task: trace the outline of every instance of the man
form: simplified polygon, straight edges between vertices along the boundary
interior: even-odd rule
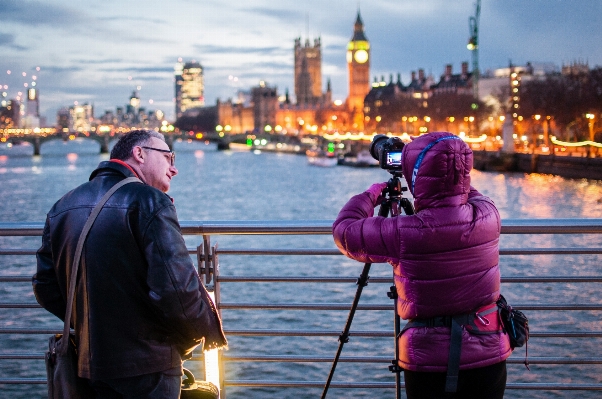
[[[193,265],[184,242],[172,200],[167,194],[172,179],[178,172],[174,164],[175,156],[158,132],[137,129],[124,135],[113,148],[110,161],[103,161],[91,175],[90,181],[65,194],[48,213],[42,239],[42,245],[37,254],[37,272],[33,279],[33,287],[38,303],[64,321],[66,309],[67,287],[78,238],[91,211],[103,195],[115,184],[128,177],[138,177],[143,183],[130,183],[118,189],[104,206],[91,229],[83,249],[78,274],[71,326],[75,329],[78,353],[78,375],[88,380],[100,398],[179,398],[183,361],[204,338],[204,349],[226,346],[226,342],[216,310],[208,296]]]

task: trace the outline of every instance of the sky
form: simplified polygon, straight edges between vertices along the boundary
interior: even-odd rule
[[[466,46],[470,35],[469,18],[476,13],[476,0],[374,0],[366,1],[330,0],[82,0],[0,0],[0,84],[8,99],[15,98],[35,81],[40,94],[40,112],[50,126],[55,123],[57,109],[78,104],[94,104],[95,116],[126,105],[133,91],[137,90],[143,107],[149,110],[162,110],[171,121],[174,116],[174,68],[178,60],[200,62],[204,69],[206,105],[214,105],[218,99],[234,98],[239,90],[247,90],[263,81],[278,88],[278,94],[293,93],[294,38],[321,39],[323,86],[330,78],[334,99],[345,100],[348,94],[345,49],[353,33],[353,27],[359,8],[371,49],[371,79],[401,75],[402,83],[408,85],[412,71],[421,69],[439,79],[448,63],[457,74],[463,61],[472,65],[471,53]],[[586,63],[592,68],[602,65],[602,0],[482,0],[479,24],[479,69],[483,71],[531,62],[535,64],[567,65],[578,62]]]

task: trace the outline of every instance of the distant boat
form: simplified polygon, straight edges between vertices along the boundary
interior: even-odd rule
[[[332,167],[338,165],[338,160],[335,154],[326,152],[320,150],[314,149],[310,149],[306,151],[308,163],[312,165],[323,167]]]
[[[374,159],[368,150],[360,150],[356,155],[348,154],[339,159],[339,164],[345,166],[362,167],[366,167],[379,166],[378,160]]]
[[[244,143],[237,143],[233,142],[228,144],[230,145],[226,148],[223,149],[228,149],[232,151],[242,152],[251,150],[251,146],[248,145]]]

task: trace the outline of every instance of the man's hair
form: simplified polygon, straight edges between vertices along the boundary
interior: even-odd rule
[[[153,130],[148,130],[142,129],[140,130],[133,130],[123,135],[114,146],[110,154],[110,158],[124,161],[128,159],[132,156],[132,151],[135,146],[148,145],[152,137],[165,141],[164,135]]]

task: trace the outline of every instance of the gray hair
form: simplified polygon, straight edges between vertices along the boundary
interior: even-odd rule
[[[120,138],[111,151],[110,158],[124,161],[130,158],[134,147],[149,144],[151,138],[156,138],[165,141],[164,135],[156,131],[152,130],[141,129],[131,131],[125,134]]]

